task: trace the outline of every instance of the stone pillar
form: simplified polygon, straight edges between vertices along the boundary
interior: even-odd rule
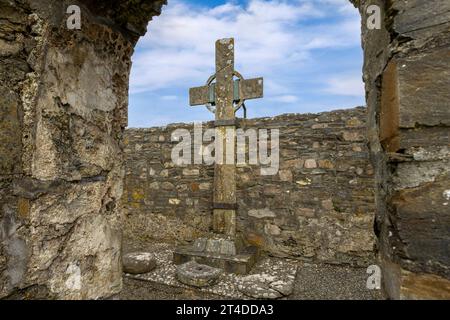
[[[121,253],[120,206],[118,202],[121,196],[123,175],[121,137],[127,122],[128,82],[133,46],[145,31],[148,20],[154,15],[159,14],[163,1],[113,1],[109,2],[44,0],[40,1],[12,1],[0,0],[0,140],[0,239],[0,297],[86,299],[105,298],[121,290]],[[66,12],[68,5],[77,5],[81,8],[82,30],[67,30],[66,19],[70,16]]]
[[[450,2],[441,0],[419,1],[406,1],[356,0],[352,3],[359,7],[362,17],[362,36],[365,55],[364,76],[366,87],[370,147],[377,180],[377,215],[375,229],[378,237],[380,262],[383,270],[383,281],[384,289],[390,298],[399,299],[431,298],[450,299],[450,164],[449,141],[450,111]],[[381,30],[368,30],[367,25],[367,6],[377,4],[383,11]]]

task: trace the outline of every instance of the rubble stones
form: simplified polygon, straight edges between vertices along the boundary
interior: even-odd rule
[[[248,296],[252,298],[259,299],[275,299],[290,295],[293,290],[293,285],[294,281],[284,281],[276,277],[265,274],[254,274],[242,278],[238,285],[238,290]]]
[[[153,253],[158,265],[156,269],[150,273],[134,275],[130,274],[124,274],[128,277],[144,281],[149,281],[174,287],[189,288],[193,288],[177,280],[176,275],[177,269],[172,260],[174,247],[169,244],[155,243],[146,249]],[[267,257],[260,260],[251,270],[251,274],[266,274],[271,277],[274,277],[286,283],[294,282],[297,272],[298,262],[290,259],[283,259]],[[216,284],[207,287],[197,288],[200,291],[234,299],[250,299],[250,297],[245,295],[238,290],[238,286],[241,282],[242,276],[230,273],[222,273]]]
[[[123,262],[123,271],[127,273],[134,274],[141,274],[151,272],[156,266],[156,261],[151,253],[147,252],[135,252],[129,253],[124,255],[122,260]]]
[[[259,299],[274,299],[279,298],[283,296],[280,292],[270,287],[271,283],[275,282],[275,278],[264,274],[256,274],[248,276],[242,279],[238,285],[238,290],[248,296],[252,298]]]

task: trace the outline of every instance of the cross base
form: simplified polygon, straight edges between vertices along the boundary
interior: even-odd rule
[[[213,267],[219,268],[228,273],[242,274],[240,275],[248,274],[253,266],[257,261],[259,257],[259,250],[255,247],[242,245],[242,242],[236,240],[223,238],[200,238],[195,241],[193,245],[187,246],[181,246],[175,249],[173,256],[173,260],[176,265],[179,265],[194,260],[198,263],[207,265]]]

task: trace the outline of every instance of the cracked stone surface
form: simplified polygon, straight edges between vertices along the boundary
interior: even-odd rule
[[[238,290],[248,296],[252,298],[259,299],[274,299],[289,295],[292,293],[295,276],[288,277],[287,279],[283,279],[263,273],[261,274],[256,274],[244,277],[240,281],[238,285]]]
[[[127,273],[134,274],[138,274],[147,273],[153,270],[156,266],[156,260],[151,252],[134,252],[130,253],[124,255],[122,261],[123,259],[123,271]]]

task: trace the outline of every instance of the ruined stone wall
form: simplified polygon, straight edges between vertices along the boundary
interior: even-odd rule
[[[163,1],[139,0],[114,0],[106,1],[84,0],[0,0],[0,297],[23,297],[92,298],[107,296],[120,290],[118,203],[122,176],[120,136],[126,123],[126,102],[130,54],[138,37],[144,33],[149,19],[160,12]],[[370,151],[376,179],[376,231],[379,241],[385,289],[392,298],[449,297],[449,189],[449,90],[450,4],[448,0],[352,0],[360,9],[363,19],[363,44],[365,52],[364,80],[366,84]],[[265,237],[262,224],[278,236],[296,231],[281,228],[267,210],[269,218],[252,218],[260,233],[249,231],[250,241],[274,246],[277,236]],[[285,215],[298,226],[315,225],[325,220],[321,205],[331,208],[328,198],[313,199],[315,211],[302,211],[313,217],[297,219],[294,215]],[[68,31],[65,27],[65,12],[68,4],[78,4],[82,7],[83,26],[81,31]],[[367,30],[366,25],[366,7],[377,3],[383,10],[382,30]],[[306,231],[281,243],[284,247],[326,238],[319,231],[310,237]],[[309,175],[312,182],[328,175],[308,173],[304,165],[290,167],[294,182],[297,176]],[[364,218],[364,214],[336,215],[330,208],[329,217],[346,217],[332,225],[341,227],[352,216]],[[186,211],[176,220],[176,211],[170,216],[159,215],[163,227],[182,219]],[[262,192],[260,200],[268,203],[277,201]],[[312,204],[300,208],[312,209]],[[288,172],[283,179],[291,179]]]
[[[368,158],[365,120],[367,116],[365,107],[317,114],[289,115],[247,120],[243,129],[280,129],[280,171],[274,176],[262,176],[258,165],[237,166],[238,230],[248,242],[261,248],[272,255],[339,263],[353,263],[367,266],[374,253],[374,189],[373,170]],[[125,211],[124,234],[128,245],[143,246],[154,241],[186,242],[210,232],[212,211],[212,188],[214,172],[213,166],[199,165],[175,166],[171,159],[171,150],[178,142],[171,142],[171,134],[175,129],[186,128],[192,132],[193,124],[174,124],[163,128],[127,129],[125,133],[126,171],[124,202]]]
[[[384,288],[391,298],[450,298],[450,164],[449,141],[450,125],[450,2],[446,0],[421,0],[399,1],[362,0],[353,2],[361,9],[363,44],[365,53],[364,76],[367,94],[369,138],[372,161],[375,169],[377,184],[376,196],[377,208],[376,229],[379,242]],[[373,4],[380,5],[382,12],[382,30],[369,30],[366,25],[367,18],[366,7]]]
[[[123,171],[121,137],[127,122],[128,78],[133,47],[152,16],[159,13],[163,1],[112,1],[0,0],[0,297],[27,298],[103,298],[118,292],[121,287],[121,232],[119,220],[121,210],[117,203],[122,194]],[[82,24],[81,30],[69,30],[66,26],[68,5],[80,5]]]

